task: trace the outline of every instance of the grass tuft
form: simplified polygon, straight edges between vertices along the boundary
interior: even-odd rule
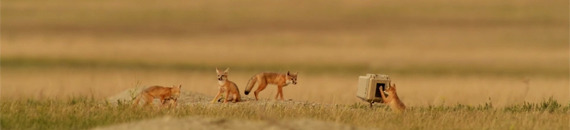
[[[563,112],[568,112],[568,111],[570,108],[570,103],[566,106],[561,106],[563,105],[559,103],[552,97],[548,98],[548,99],[541,102],[537,103],[524,102],[523,104],[519,104],[508,106],[504,108],[504,111],[511,112],[536,112],[534,111],[542,112],[546,112],[553,113],[558,111]]]

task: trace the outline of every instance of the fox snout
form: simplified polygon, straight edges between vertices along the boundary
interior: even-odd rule
[[[296,85],[298,83],[294,80],[286,80],[286,84],[291,84]]]

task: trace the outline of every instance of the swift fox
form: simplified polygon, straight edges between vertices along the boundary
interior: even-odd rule
[[[278,99],[278,95],[282,100],[284,100],[283,95],[282,88],[286,86],[291,83],[295,85],[297,84],[297,73],[291,74],[289,71],[285,74],[281,74],[277,73],[267,72],[260,73],[255,75],[249,80],[244,93],[247,95],[249,94],[251,90],[254,86],[257,81],[259,81],[259,84],[257,89],[254,93],[256,100],[258,100],[258,96],[259,92],[265,89],[268,84],[273,84],[277,85],[278,89],[278,92],[275,98],[276,99]]]
[[[404,111],[406,107],[402,101],[399,98],[396,91],[396,85],[394,84],[392,85],[390,85],[390,87],[386,89],[387,93],[388,93],[388,97],[385,96],[384,92],[381,92],[380,91],[383,102],[384,103],[390,106],[391,109],[396,112],[400,112]]]
[[[225,92],[225,98],[223,101],[223,103],[227,103],[227,101],[238,102],[239,102],[241,98],[239,92],[238,86],[233,82],[228,80],[228,76],[229,68],[228,68],[223,72],[219,71],[217,67],[216,69],[217,75],[217,79],[220,86],[219,85],[219,90],[217,94],[213,100],[211,101],[212,103],[216,102],[219,98],[220,95]]]
[[[180,94],[180,90],[182,86],[181,85],[177,87],[175,86],[171,87],[155,86],[150,87],[142,91],[136,98],[133,105],[137,106],[142,97],[144,101],[145,99],[145,106],[151,105],[153,101],[153,99],[160,99],[162,105],[164,105],[168,103],[176,105],[177,101],[178,98]]]

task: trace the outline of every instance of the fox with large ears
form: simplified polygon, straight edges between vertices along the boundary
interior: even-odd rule
[[[274,99],[278,99],[278,96],[282,101],[283,99],[284,101],[282,88],[290,84],[296,85],[297,83],[297,77],[298,73],[292,73],[288,72],[284,74],[279,73],[267,72],[260,73],[255,75],[249,80],[245,90],[245,95],[248,95],[254,86],[256,82],[260,82],[257,84],[259,84],[257,90],[253,92],[257,101],[258,99],[258,93],[265,89],[268,84],[273,84],[277,85],[278,89],[278,92]]]
[[[385,90],[388,94],[388,96],[385,95],[384,92],[379,92],[381,93],[381,97],[383,101],[383,103],[388,105],[393,111],[397,112],[401,112],[405,110],[406,108],[406,107],[402,101],[399,98],[396,91],[396,84],[393,84]]]
[[[229,101],[235,102],[239,102],[241,99],[238,87],[235,83],[229,80],[228,81],[228,76],[229,68],[222,72],[216,68],[217,78],[217,80],[220,86],[219,85],[219,90],[217,94],[213,100],[212,99],[212,103],[214,103],[221,97],[218,97],[224,93],[225,93],[225,98],[223,101],[223,103],[227,103]]]

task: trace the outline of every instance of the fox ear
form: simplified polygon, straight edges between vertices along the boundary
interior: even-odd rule
[[[288,70],[287,73],[288,77],[290,74],[290,72]]]
[[[298,72],[295,72],[294,75],[297,76],[298,74]]]
[[[224,73],[228,73],[230,68],[229,67],[225,69],[227,70],[224,71]]]
[[[221,72],[219,70],[216,66],[216,72],[219,73]]]

